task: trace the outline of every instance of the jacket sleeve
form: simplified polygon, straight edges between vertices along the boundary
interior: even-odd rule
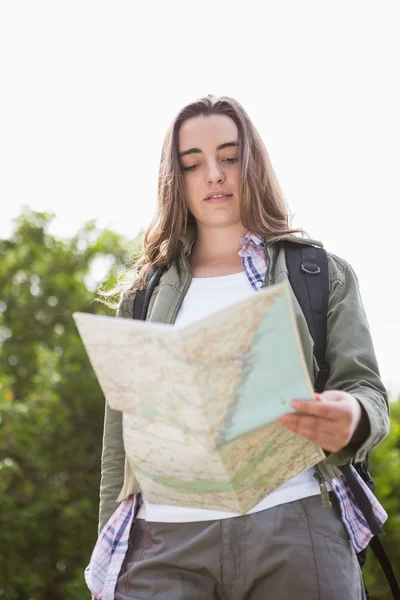
[[[364,409],[369,421],[369,436],[360,447],[349,446],[328,457],[327,462],[336,465],[362,461],[368,452],[380,443],[389,432],[389,406],[387,393],[381,379],[368,323],[361,297],[357,277],[351,266],[337,257],[330,256],[330,292],[327,327],[327,342],[326,357],[330,367],[330,375],[325,389],[336,389],[349,392],[359,401]]]
[[[99,533],[117,508],[117,499],[123,486],[124,478],[125,454],[122,433],[122,415],[121,411],[111,409],[106,402],[102,445],[101,466],[100,495],[99,520]],[[133,301],[123,297],[118,307],[116,317],[131,318],[132,316],[129,310],[130,303],[133,307]]]

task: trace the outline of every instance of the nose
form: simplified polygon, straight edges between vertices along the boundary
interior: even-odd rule
[[[207,182],[211,184],[220,183],[225,180],[225,176],[220,164],[216,161],[209,161],[206,177],[207,177]]]

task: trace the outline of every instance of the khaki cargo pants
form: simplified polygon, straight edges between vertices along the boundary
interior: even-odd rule
[[[320,496],[315,496],[277,506],[258,513],[217,521],[189,523],[162,523],[137,520],[131,532],[131,542],[117,583],[115,600],[365,600],[363,581],[357,558],[341,519],[337,500],[331,493],[332,509],[323,508]]]

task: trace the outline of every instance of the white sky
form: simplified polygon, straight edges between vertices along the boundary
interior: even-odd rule
[[[400,35],[398,1],[316,1],[232,2],[150,2],[85,0],[13,1],[0,3],[0,237],[9,236],[12,220],[26,203],[36,210],[52,210],[57,216],[53,229],[59,235],[72,235],[85,220],[96,217],[98,222],[132,238],[149,222],[155,207],[157,170],[163,136],[173,116],[185,103],[208,93],[233,95],[243,104],[264,138],[279,179],[295,218],[294,224],[305,228],[313,237],[323,241],[327,249],[350,261],[358,274],[384,381],[393,394],[400,391],[400,319],[398,307],[400,272],[398,264],[400,99],[399,84]]]

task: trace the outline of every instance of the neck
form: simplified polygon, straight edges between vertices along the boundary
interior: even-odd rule
[[[238,257],[237,253],[240,247],[242,238],[247,232],[242,223],[240,222],[229,227],[223,228],[207,228],[197,225],[197,237],[192,252],[192,262],[199,264],[219,262]]]

